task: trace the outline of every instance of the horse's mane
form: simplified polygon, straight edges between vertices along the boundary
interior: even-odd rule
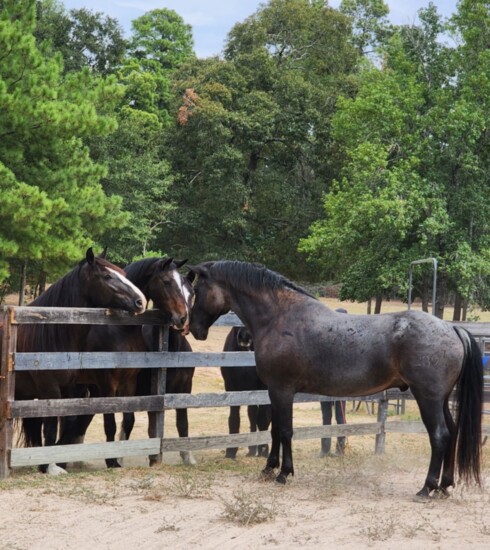
[[[125,266],[124,270],[128,279],[135,284],[139,281],[148,277],[148,271],[155,263],[162,258],[156,257],[152,257],[136,261]]]
[[[19,339],[19,349],[27,351],[68,351],[76,349],[79,345],[78,338],[81,334],[88,331],[89,325],[84,326],[55,324],[41,324],[39,325],[25,325],[20,328]],[[83,260],[67,274],[53,284],[29,305],[33,306],[54,307],[87,307],[91,306],[82,295],[80,277],[80,271],[87,260]],[[95,261],[102,267],[107,267],[125,273],[120,269],[101,257],[96,257]]]
[[[81,299],[79,274],[82,262],[71,271],[53,284],[37,298],[28,305],[32,306],[59,307],[72,307],[79,306]]]
[[[124,270],[128,279],[139,288],[142,290],[148,282],[150,274],[151,274],[150,270],[153,265],[163,259],[159,257],[152,257],[150,258],[146,258],[132,263],[125,266]]]
[[[231,283],[235,286],[239,286],[243,290],[248,289],[255,291],[266,289],[272,291],[283,289],[289,289],[312,298],[317,299],[303,288],[279,274],[259,264],[238,261],[222,260],[223,261],[209,262],[202,264],[209,269],[213,276],[217,276],[226,283]]]

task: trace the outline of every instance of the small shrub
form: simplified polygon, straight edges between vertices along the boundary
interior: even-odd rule
[[[224,507],[222,515],[226,520],[242,525],[247,525],[263,523],[274,519],[277,513],[277,508],[275,502],[265,504],[262,500],[263,496],[252,493],[248,493],[243,490],[234,494],[232,500],[228,501],[223,501]]]

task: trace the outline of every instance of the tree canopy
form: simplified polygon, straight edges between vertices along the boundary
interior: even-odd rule
[[[167,253],[197,261],[228,258],[260,262],[302,282],[326,280],[342,283],[342,298],[360,301],[406,295],[410,262],[429,256],[439,260],[437,315],[452,300],[457,306],[473,301],[489,309],[490,243],[488,189],[489,172],[488,133],[490,110],[489,43],[490,9],[484,0],[460,0],[453,16],[445,21],[431,2],[419,12],[416,23],[393,26],[384,0],[343,0],[335,10],[322,0],[270,0],[230,30],[222,55],[204,59],[195,57],[191,27],[172,9],[153,9],[133,21],[130,35],[125,38],[117,19],[85,9],[68,11],[57,0],[0,1],[0,103],[4,115],[0,120],[0,281],[9,281],[18,266],[27,264],[51,273],[68,266],[88,243],[107,243],[114,259],[123,264],[150,253]],[[415,276],[415,292],[426,301],[429,289],[427,274],[422,268]]]
[[[62,77],[63,64],[60,56],[46,58],[37,46],[33,33],[35,26],[35,5],[31,2],[13,2],[4,2],[0,15],[0,50],[3,54],[0,66],[0,102],[2,113],[0,120],[0,163],[2,199],[0,203],[0,240],[2,252],[2,276],[7,276],[8,256],[26,260],[45,260],[59,267],[80,257],[81,251],[105,229],[123,223],[120,198],[107,196],[99,182],[106,169],[91,160],[83,139],[88,136],[106,134],[115,128],[113,117],[98,112],[97,106],[119,96],[118,84],[112,80],[102,80],[85,70]]]

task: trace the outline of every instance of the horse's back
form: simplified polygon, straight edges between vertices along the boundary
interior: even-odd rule
[[[454,328],[448,323],[423,312],[407,311],[377,315],[354,315],[335,312],[310,299],[306,300],[303,308],[298,300],[278,318],[277,322],[255,340],[258,373],[267,385],[271,381],[276,384],[292,387],[297,391],[324,393],[328,395],[347,396],[365,395],[393,387],[405,388],[414,384],[422,384],[424,378],[438,384],[442,378],[449,381],[447,385],[452,387],[460,371],[463,357],[463,346]]]

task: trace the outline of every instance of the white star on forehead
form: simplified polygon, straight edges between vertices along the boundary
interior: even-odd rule
[[[108,267],[106,267],[107,270],[115,275],[125,284],[129,287],[133,289],[140,297],[142,301],[144,309],[147,305],[147,301],[146,298],[140,289],[129,280],[120,273],[119,272]]]

